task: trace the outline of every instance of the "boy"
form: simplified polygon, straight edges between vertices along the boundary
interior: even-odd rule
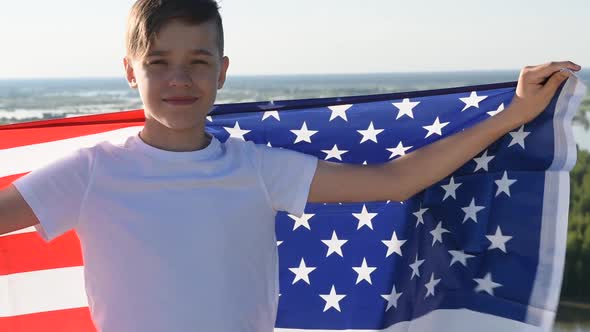
[[[223,27],[215,0],[138,0],[132,8],[128,22],[127,49],[124,65],[129,86],[139,91],[145,107],[145,127],[121,144],[102,142],[93,147],[81,149],[58,161],[22,177],[0,193],[0,235],[34,225],[45,240],[49,241],[70,229],[75,229],[81,241],[84,263],[86,287],[92,317],[99,331],[273,331],[278,299],[278,270],[274,218],[277,211],[282,210],[301,217],[306,202],[349,202],[387,200],[403,201],[450,174],[503,135],[535,118],[546,106],[558,87],[570,75],[561,68],[577,71],[580,67],[568,61],[524,68],[521,73],[515,98],[505,111],[477,125],[385,164],[369,166],[329,163],[304,154],[231,139],[223,144],[205,131],[205,119],[225,81],[229,60],[223,53]]]

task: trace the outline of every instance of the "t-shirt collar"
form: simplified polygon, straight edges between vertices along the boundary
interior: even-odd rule
[[[214,136],[207,132],[205,134],[211,138],[210,142],[204,149],[193,151],[180,152],[164,150],[154,147],[144,142],[138,133],[129,138],[128,146],[136,149],[142,153],[161,160],[176,161],[196,161],[209,159],[217,153],[220,149],[221,145],[218,139]]]

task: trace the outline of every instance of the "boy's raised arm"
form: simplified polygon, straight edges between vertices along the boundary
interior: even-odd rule
[[[6,188],[0,190],[0,235],[1,235],[15,231],[35,225],[39,223],[38,219],[35,215],[30,207],[25,200],[14,186],[15,185],[11,185]]]
[[[509,107],[502,112],[474,126],[440,140],[386,163],[366,166],[319,161],[311,186],[307,202],[355,202],[391,200],[396,201],[403,201],[446,177],[511,130],[531,121],[544,110],[562,82],[570,76],[570,72],[561,70],[565,68],[575,71],[582,69],[577,65],[566,60],[565,62],[553,62],[537,66],[525,67],[521,72],[516,90],[516,94]]]

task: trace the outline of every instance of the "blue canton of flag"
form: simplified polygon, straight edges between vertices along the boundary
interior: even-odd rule
[[[403,202],[361,202],[353,204],[308,204],[301,219],[281,212],[276,217],[276,229],[279,257],[280,291],[276,331],[324,330],[448,331],[546,331],[551,329],[558,301],[564,261],[569,195],[569,172],[575,163],[576,150],[571,131],[571,122],[586,88],[573,76],[558,91],[544,113],[533,121],[505,135],[446,178]],[[383,95],[221,105],[216,106],[208,120],[208,130],[222,140],[235,137],[278,148],[292,149],[333,162],[368,164],[388,162],[503,112],[515,94],[516,82],[497,84]]]

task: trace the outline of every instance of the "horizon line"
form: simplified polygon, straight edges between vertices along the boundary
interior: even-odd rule
[[[311,76],[341,76],[348,75],[352,76],[357,75],[380,75],[403,74],[434,74],[457,73],[480,73],[484,72],[488,73],[497,72],[514,72],[518,72],[522,69],[469,69],[465,70],[434,70],[412,71],[363,72],[343,72],[313,73],[275,73],[271,74],[267,73],[255,74],[228,74],[226,78],[237,77],[280,77]],[[0,81],[35,80],[69,80],[92,79],[125,79],[124,74],[120,76],[64,76],[62,77],[58,76],[32,77],[34,76],[0,78]],[[590,69],[584,68],[577,73],[590,73]]]

